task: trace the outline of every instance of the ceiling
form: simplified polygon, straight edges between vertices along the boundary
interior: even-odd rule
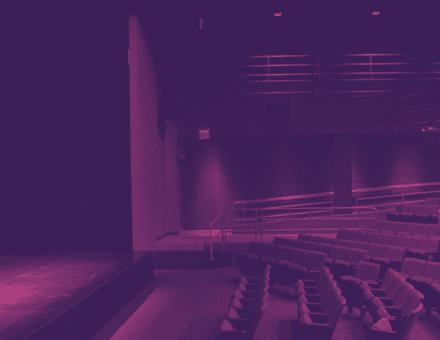
[[[140,16],[157,59],[156,63],[166,78],[193,78],[200,74],[209,75],[227,72],[237,64],[237,59],[249,55],[274,54],[313,54],[317,55],[355,53],[410,53],[419,54],[440,52],[440,31],[439,8],[434,1],[427,2],[405,1],[351,1],[343,0],[335,2],[320,0],[295,1],[277,0],[262,2],[246,0],[228,0],[213,2],[198,0],[181,1],[169,0],[150,2],[135,0],[132,11]],[[371,14],[380,11],[379,15]],[[281,16],[273,15],[281,12]]]

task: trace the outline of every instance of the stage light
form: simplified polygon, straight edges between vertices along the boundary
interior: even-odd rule
[[[279,17],[283,14],[281,13],[274,13],[274,14],[275,17]]]
[[[375,11],[377,12],[371,12],[373,13],[371,14],[376,16],[380,14],[380,11]]]

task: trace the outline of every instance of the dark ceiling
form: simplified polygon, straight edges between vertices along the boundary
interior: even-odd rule
[[[195,71],[204,73],[227,72],[240,56],[260,54],[314,54],[371,53],[401,53],[422,54],[440,52],[440,33],[439,7],[435,2],[397,1],[349,1],[345,0],[334,2],[321,0],[295,1],[280,0],[261,2],[245,0],[231,0],[212,2],[197,0],[184,1],[167,0],[154,2],[135,2],[131,11],[140,16],[161,67],[175,76],[181,74],[187,77]],[[203,21],[202,31],[199,26],[200,17]],[[372,15],[372,11],[379,11],[380,15]],[[275,17],[273,13],[282,13],[281,17]]]

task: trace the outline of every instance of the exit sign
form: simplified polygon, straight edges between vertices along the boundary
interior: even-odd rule
[[[200,129],[199,132],[199,140],[208,139],[209,139],[209,129]]]

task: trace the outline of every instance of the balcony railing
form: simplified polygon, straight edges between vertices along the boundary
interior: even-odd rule
[[[240,82],[302,82],[338,80],[343,81],[381,81],[403,79],[440,79],[440,54],[435,54],[423,57],[400,54],[347,54],[349,55],[332,56],[294,55],[274,55],[252,56],[243,58],[243,65],[238,66],[236,76]]]

